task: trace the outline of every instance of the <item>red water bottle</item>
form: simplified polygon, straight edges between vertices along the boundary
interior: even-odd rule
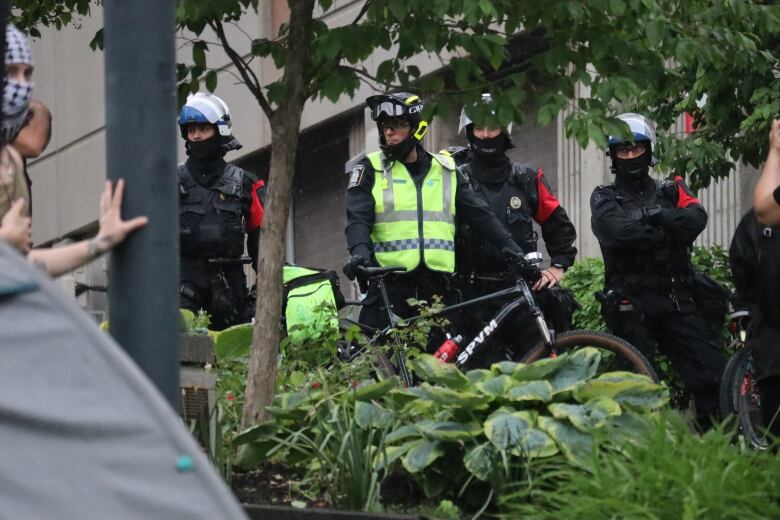
[[[452,339],[448,333],[447,338],[437,350],[433,356],[444,362],[449,362],[455,358],[461,350],[460,345],[463,339],[461,335],[458,335]]]

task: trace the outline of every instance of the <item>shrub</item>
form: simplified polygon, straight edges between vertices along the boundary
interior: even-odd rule
[[[597,452],[591,471],[583,471],[577,467],[552,464],[538,468],[534,487],[514,486],[500,499],[503,518],[553,519],[564,518],[591,519],[618,518],[680,518],[759,519],[780,517],[780,461],[775,454],[766,451],[741,453],[732,443],[732,436],[728,431],[712,430],[702,437],[692,436],[678,414],[669,413],[661,416],[653,428],[649,429],[642,443],[628,444],[621,452],[605,451]]]
[[[589,467],[595,434],[606,433],[609,440],[603,444],[617,447],[634,438],[646,415],[668,401],[667,390],[638,375],[621,371],[596,376],[601,352],[588,348],[527,365],[507,361],[463,374],[453,365],[443,363],[429,355],[421,355],[411,363],[417,376],[424,381],[419,387],[396,389],[394,379],[363,384],[351,391],[331,392],[326,387],[308,388],[278,395],[272,411],[274,421],[248,430],[235,441],[243,446],[240,461],[250,467],[270,458],[295,466],[305,467],[310,478],[319,482],[339,504],[352,492],[368,508],[367,497],[375,497],[374,491],[353,492],[354,478],[359,475],[365,487],[393,469],[404,471],[418,482],[428,497],[451,498],[470,510],[481,505],[472,501],[477,498],[486,507],[508,482],[521,478],[530,460],[558,456],[578,466]],[[345,433],[365,444],[343,447]],[[346,463],[360,467],[359,474],[344,467]],[[361,453],[350,455],[357,448]]]

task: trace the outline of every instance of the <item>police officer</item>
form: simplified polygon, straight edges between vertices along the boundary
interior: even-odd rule
[[[780,407],[780,350],[776,347],[780,336],[780,290],[780,228],[759,223],[752,209],[743,216],[736,230],[730,246],[729,255],[730,263],[737,294],[751,306],[752,314],[749,343],[751,348],[754,362],[753,366],[761,398],[762,422],[774,436],[780,436],[780,415],[777,411]]]
[[[465,130],[469,146],[466,162],[459,167],[469,180],[473,189],[481,195],[516,242],[527,252],[536,251],[538,235],[533,228],[533,222],[539,224],[551,259],[550,267],[542,271],[542,276],[533,287],[538,293],[537,299],[552,327],[560,331],[570,328],[572,314],[576,305],[572,293],[557,286],[567,268],[573,264],[577,251],[573,244],[576,238],[576,231],[568,216],[546,181],[541,170],[535,171],[525,164],[510,161],[505,152],[513,147],[510,136],[511,128],[503,129],[489,121],[482,125],[475,124],[463,109],[460,116],[459,133]],[[490,282],[491,279],[499,279],[506,270],[506,260],[503,254],[465,221],[458,225],[457,255],[457,268],[466,298],[474,298],[506,287],[506,282]],[[518,322],[515,327],[508,327],[516,344],[521,330],[530,328]],[[483,94],[481,103],[490,103],[490,94]],[[530,336],[524,344],[532,347],[535,342]],[[455,154],[463,156],[463,152],[451,149]],[[531,325],[532,333],[537,328]]]
[[[348,165],[349,179],[346,196],[347,217],[346,238],[351,257],[344,267],[345,274],[352,280],[358,274],[357,269],[360,265],[404,266],[408,271],[389,278],[387,286],[394,313],[406,318],[415,312],[405,303],[408,298],[430,301],[434,294],[443,295],[455,268],[455,216],[462,218],[495,244],[498,250],[507,249],[520,254],[520,248],[490,210],[484,199],[473,191],[464,177],[458,173],[453,158],[427,152],[420,143],[428,128],[428,122],[423,117],[424,103],[418,96],[404,92],[369,97],[366,102],[379,131],[381,151],[359,156]],[[387,324],[387,317],[377,290],[371,287],[361,311],[360,321],[376,328]]]
[[[255,269],[258,255],[259,230],[263,215],[264,183],[239,167],[225,162],[224,156],[228,151],[240,149],[241,145],[232,134],[232,123],[228,107],[223,100],[213,94],[200,92],[189,97],[180,114],[178,122],[188,157],[187,162],[179,164],[181,277],[180,296],[181,306],[196,312],[204,308],[211,316],[211,327],[217,330],[248,320],[252,311],[247,303],[246,280],[242,265],[237,260],[242,256],[248,234],[247,248]]]
[[[679,176],[673,180],[659,182],[649,176],[649,168],[657,162],[653,155],[656,139],[653,123],[639,114],[627,113],[617,116],[632,130],[631,140],[610,136],[608,143],[615,183],[595,188],[591,196],[592,228],[599,242],[604,260],[606,295],[602,300],[602,310],[608,327],[631,343],[650,359],[657,344],[679,374],[694,398],[699,427],[706,430],[717,413],[719,382],[726,361],[720,332],[723,316],[711,320],[704,317],[701,306],[707,302],[694,300],[694,279],[703,275],[694,271],[690,259],[692,243],[706,225],[707,213]]]

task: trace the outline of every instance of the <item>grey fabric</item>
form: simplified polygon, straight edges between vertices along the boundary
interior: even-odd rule
[[[6,244],[0,242],[0,436],[0,519],[220,519],[247,518],[176,414],[129,357],[44,275],[38,272]],[[187,456],[194,463],[189,471],[176,468]]]

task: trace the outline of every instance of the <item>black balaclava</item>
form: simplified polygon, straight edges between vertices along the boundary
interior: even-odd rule
[[[219,135],[215,134],[215,135],[207,139],[199,141],[193,141],[187,140],[185,144],[187,155],[196,161],[207,162],[213,161],[215,158],[224,156],[226,152],[222,148]]]
[[[466,129],[469,146],[473,154],[471,162],[473,175],[478,181],[488,183],[497,183],[505,181],[511,171],[511,164],[505,153],[512,145],[511,141],[504,131],[492,138],[486,139],[479,139],[473,135],[473,124],[469,124]]]
[[[611,169],[616,176],[616,183],[625,186],[633,186],[641,184],[643,181],[649,178],[649,170],[652,159],[652,151],[649,142],[646,142],[646,151],[641,155],[632,159],[619,159],[611,149],[612,164]]]
[[[212,137],[199,141],[194,141],[186,140],[185,144],[186,152],[189,157],[187,161],[188,169],[195,180],[200,184],[204,186],[211,186],[220,177],[224,170],[225,162],[223,158],[226,152],[222,143],[223,138],[216,133]]]

